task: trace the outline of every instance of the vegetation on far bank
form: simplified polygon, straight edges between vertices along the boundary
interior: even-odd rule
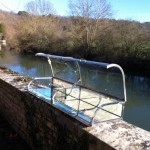
[[[68,55],[80,58],[90,59],[91,60],[118,63],[125,66],[131,66],[138,65],[146,68],[150,63],[150,23],[142,23],[134,21],[124,20],[105,19],[111,15],[111,10],[109,4],[104,0],[100,0],[105,7],[101,10],[92,12],[89,8],[87,3],[80,4],[78,0],[76,0],[76,3],[71,3],[70,6],[72,11],[72,15],[67,17],[63,17],[52,14],[52,8],[46,10],[49,10],[51,14],[47,14],[41,15],[42,9],[40,13],[30,8],[33,8],[34,3],[28,3],[28,11],[20,12],[16,14],[0,11],[0,23],[5,24],[5,36],[9,45],[10,49],[16,49],[22,52],[30,52],[34,53],[39,52],[44,52],[53,54],[64,55]],[[93,8],[96,8],[96,4],[94,7],[94,0],[92,3]],[[38,13],[40,14],[31,13],[32,11]],[[146,67],[145,64],[149,64]],[[82,5],[82,7],[77,6]],[[80,10],[76,9],[80,8]]]

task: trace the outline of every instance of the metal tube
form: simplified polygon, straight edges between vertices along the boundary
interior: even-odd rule
[[[125,74],[121,66],[120,66],[116,64],[109,64],[107,67],[107,69],[112,68],[114,67],[119,69],[121,71],[123,82],[124,98],[125,102],[127,101],[126,90],[125,76]]]
[[[77,64],[76,62],[79,72],[79,77],[80,79],[79,80],[82,86],[82,79],[80,66],[78,61]]]
[[[107,65],[110,65],[108,63],[104,63],[100,62],[90,61],[82,59],[78,59],[71,57],[66,57],[62,56],[52,55],[41,53],[37,53],[36,56],[42,56],[47,58],[58,59],[65,60],[66,61],[70,61],[82,63],[87,64],[96,65],[100,66],[104,68],[107,68]]]
[[[113,67],[118,68],[121,72],[123,80],[123,84],[124,96],[124,100],[127,101],[126,91],[125,76],[124,72],[121,66],[120,66],[116,64],[111,64],[99,62],[91,61],[84,60],[82,59],[78,59],[71,57],[66,57],[54,55],[47,54],[41,53],[37,53],[36,56],[42,56],[47,58],[50,66],[51,67],[52,75],[54,78],[54,73],[52,64],[50,58],[57,59],[59,59],[67,61],[71,61],[76,62],[79,70],[80,80],[82,84],[81,72],[79,64],[80,62],[81,64],[84,63],[82,64],[96,65],[100,66],[104,68],[107,68],[108,69]]]
[[[52,75],[52,79],[51,96],[51,104],[54,104],[55,99],[54,101],[57,91],[55,94],[54,91],[53,82],[54,72],[51,60],[54,59],[56,59],[66,61],[70,61],[76,63],[77,66],[79,71],[79,78],[78,82],[74,83],[71,89],[70,93],[66,93],[66,95],[71,93],[74,87],[74,85],[75,87],[80,80],[81,85],[79,85],[79,91],[78,98],[77,98],[79,101],[78,100],[77,117],[80,111],[80,102],[84,100],[81,99],[82,81],[81,70],[80,65],[84,64],[98,66],[106,69],[113,68],[117,68],[121,71],[122,77],[123,87],[124,97],[124,101],[121,103],[119,101],[103,104],[101,106],[99,102],[98,108],[95,111],[90,123],[92,125],[94,122],[95,116],[96,116],[98,111],[99,111],[104,107],[109,105],[120,104],[122,104],[122,108],[121,117],[123,116],[124,107],[124,103],[127,101],[126,88],[125,78],[125,74],[121,66],[120,66],[116,64],[111,64],[99,62],[83,60],[84,59],[78,59],[71,57],[67,57],[52,55],[41,53],[37,53],[36,56],[42,56],[47,58],[51,69]],[[28,87],[29,89],[32,82],[30,82]]]
[[[79,90],[78,101],[79,99],[77,111],[77,115],[78,117],[80,107],[80,103],[81,99],[80,100],[81,96],[81,87],[79,85]]]
[[[30,87],[33,82],[37,80],[43,80],[52,79],[52,77],[35,77],[34,79],[29,82],[28,86],[27,87],[29,91],[30,89]]]
[[[94,113],[93,118],[92,118],[90,123],[91,123],[92,126],[94,123],[95,116],[96,116],[98,111],[103,107],[111,105],[120,104],[120,102],[116,101],[117,102],[112,102],[103,104],[98,106],[98,107]],[[111,112],[111,114],[112,114],[112,113]]]
[[[54,77],[54,72],[51,60],[49,59],[51,58],[48,58],[48,62],[50,66],[52,74],[52,77]]]

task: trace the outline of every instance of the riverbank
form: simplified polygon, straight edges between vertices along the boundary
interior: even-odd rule
[[[96,61],[100,62],[113,63],[119,64],[125,70],[126,74],[137,75],[141,76],[145,76],[149,77],[150,75],[150,60],[146,59],[146,60],[137,59],[133,59],[129,58],[130,59],[125,58],[121,57],[123,58],[115,57],[117,58],[110,57],[113,55],[101,56],[93,55],[88,57],[87,60]],[[9,53],[9,55],[16,55],[20,56],[27,57],[28,60],[28,57],[34,57],[37,52],[42,52],[43,51],[36,51],[36,52],[32,51],[23,51],[23,52],[17,49],[18,50],[12,49],[14,50],[7,49],[4,50],[6,51],[1,51],[0,53],[1,57],[5,57],[5,53]],[[76,54],[71,53],[65,54],[67,53],[61,53],[57,52],[55,53],[51,53],[48,51],[44,52],[47,54],[51,54],[63,56],[69,56],[82,59],[86,59]]]
[[[128,68],[125,70],[133,70],[137,71],[139,70],[143,73],[149,73],[150,67],[150,23],[148,22],[142,23],[134,21],[128,20],[103,19],[95,19],[87,18],[87,20],[83,17],[64,17],[52,15],[48,16],[29,15],[22,15],[25,13],[11,14],[13,13],[0,12],[0,19],[2,20],[2,24],[6,27],[5,32],[5,36],[7,40],[9,49],[12,50],[28,53],[32,53],[41,52],[59,55],[70,56],[96,61],[120,64],[123,68]]]
[[[119,59],[119,56],[114,58],[115,57],[110,57],[113,55],[106,55],[108,56],[103,55],[99,56],[97,55],[89,56],[86,58],[84,58],[77,54],[71,53],[68,54],[64,53],[58,53],[60,52],[55,53],[51,53],[47,51],[45,53],[47,54],[51,54],[63,56],[69,56],[81,59],[85,59],[88,60],[101,62],[112,63],[119,64],[124,69],[127,74],[140,75],[145,76],[149,76],[150,74],[150,60],[146,59],[146,60],[137,59],[133,58],[128,58],[120,57]],[[35,51],[37,52],[32,51],[28,52],[27,51],[23,52],[18,52],[18,54],[26,56],[33,56],[38,52],[42,52],[40,51]]]

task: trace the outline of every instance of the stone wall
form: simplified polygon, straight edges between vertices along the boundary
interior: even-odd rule
[[[91,127],[87,127],[78,121],[59,110],[42,100],[28,93],[26,90],[28,79],[20,76],[5,69],[0,69],[0,112],[8,121],[15,130],[19,133],[21,137],[25,139],[32,149],[41,150],[106,150],[117,149],[121,150],[126,149],[150,149],[150,133],[127,123],[121,120],[117,120],[100,123]]]

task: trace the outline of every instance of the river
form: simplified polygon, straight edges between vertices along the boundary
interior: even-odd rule
[[[150,75],[145,76],[143,75],[137,75],[132,73],[132,75],[129,70],[127,74],[126,72],[126,77],[127,97],[128,100],[125,107],[124,118],[124,120],[128,122],[146,130],[150,131]],[[0,54],[0,66],[5,66],[16,72],[20,73],[21,75],[33,77],[48,76],[51,74],[48,63],[47,63],[46,59],[44,59],[38,58],[32,55],[23,55],[12,52],[6,52]],[[99,73],[94,73],[84,70],[84,78],[88,81],[90,81],[89,84],[94,86],[95,84],[95,88],[97,88],[101,85],[106,86],[106,82],[105,84],[104,80],[101,80],[97,77],[100,77]],[[119,76],[114,76],[109,79],[111,79],[111,83],[109,80],[109,84],[114,85],[111,87],[115,93],[122,93],[121,81]],[[66,78],[72,77],[70,73],[65,74]],[[113,86],[116,85],[118,86]]]

